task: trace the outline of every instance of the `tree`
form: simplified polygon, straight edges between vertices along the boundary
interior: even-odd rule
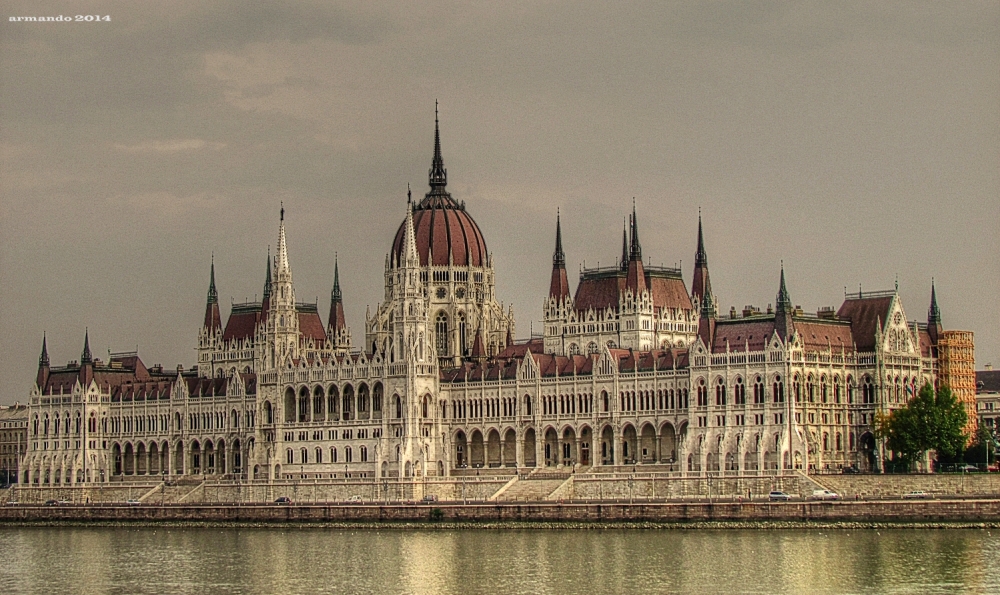
[[[881,415],[876,418],[876,436],[886,439],[886,445],[904,468],[908,469],[928,451],[935,450],[940,455],[951,457],[962,451],[968,439],[963,430],[967,420],[965,408],[954,396],[948,387],[943,386],[937,391],[927,382],[905,407],[892,412],[888,416]]]

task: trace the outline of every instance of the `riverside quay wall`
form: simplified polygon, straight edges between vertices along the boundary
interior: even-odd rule
[[[1000,525],[1000,499],[956,499],[917,501],[762,502],[573,503],[522,503],[345,505],[193,505],[9,506],[0,508],[0,524],[43,523],[137,523],[318,524],[357,523],[591,523],[887,523],[980,523]]]

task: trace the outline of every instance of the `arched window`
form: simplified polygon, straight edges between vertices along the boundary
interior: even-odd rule
[[[286,460],[287,464],[291,464],[295,461],[294,460],[293,450],[289,448],[289,449],[286,450]]]
[[[598,353],[598,346],[596,342],[590,342],[587,346],[587,351],[588,355]]]
[[[322,450],[320,447],[316,447],[315,450],[315,462],[318,463],[322,463]]]
[[[745,392],[746,388],[742,377],[737,377],[735,382],[734,391],[734,404],[739,405],[745,405],[746,401]]]
[[[352,462],[352,450],[350,446],[346,446],[344,454],[345,454],[345,462],[349,463]]]
[[[337,451],[336,447],[331,447],[330,450],[330,458],[332,463],[336,463],[337,461]]]
[[[784,397],[783,382],[780,375],[776,375],[772,386],[773,390],[773,402],[777,403],[784,402]]]
[[[360,457],[360,461],[363,462],[367,462],[368,460],[368,451],[366,446],[361,446],[359,450]]]
[[[724,379],[720,377],[717,379],[715,388],[716,404],[718,406],[726,406],[726,387]]]
[[[435,322],[435,344],[438,357],[444,357],[448,355],[448,318],[446,313],[442,311],[438,313]]]
[[[308,452],[306,448],[301,448],[300,451],[301,463],[304,464],[308,463]]]
[[[704,378],[699,378],[698,382],[697,391],[697,407],[707,407],[708,403],[707,394],[707,389]]]
[[[754,404],[763,404],[765,401],[765,392],[764,387],[761,376],[756,376],[754,382]]]
[[[574,342],[569,345],[568,352],[570,356],[580,355],[580,349],[579,345]]]

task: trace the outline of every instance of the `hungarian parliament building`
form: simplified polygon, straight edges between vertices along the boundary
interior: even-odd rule
[[[872,434],[875,416],[902,406],[926,382],[936,382],[941,318],[932,285],[927,323],[909,320],[896,290],[847,294],[839,308],[807,313],[793,303],[783,268],[775,274],[775,305],[718,312],[699,215],[693,275],[689,289],[679,269],[644,265],[635,206],[625,230],[616,266],[582,270],[572,292],[557,214],[549,292],[541,302],[544,327],[542,334],[517,342],[513,309],[501,306],[495,286],[494,257],[466,205],[448,192],[437,123],[428,192],[418,201],[410,197],[384,263],[385,300],[366,316],[363,343],[356,342],[346,320],[336,262],[326,324],[316,304],[297,301],[282,208],[274,257],[268,256],[261,302],[234,304],[224,324],[212,265],[203,324],[197,332],[197,365],[172,369],[145,365],[135,352],[110,354],[107,362],[93,357],[86,337],[80,359],[60,368],[51,366],[45,338],[29,400],[27,449],[18,480],[29,485],[71,484],[186,475],[247,482],[298,479],[443,477],[502,467],[526,471],[540,466],[591,473],[638,467],[694,475],[710,473],[749,474],[875,468],[886,455]]]

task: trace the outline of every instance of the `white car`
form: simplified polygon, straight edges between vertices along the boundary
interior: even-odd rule
[[[814,490],[812,494],[811,498],[815,500],[837,500],[841,497],[836,493],[829,490],[822,489],[820,490]]]

